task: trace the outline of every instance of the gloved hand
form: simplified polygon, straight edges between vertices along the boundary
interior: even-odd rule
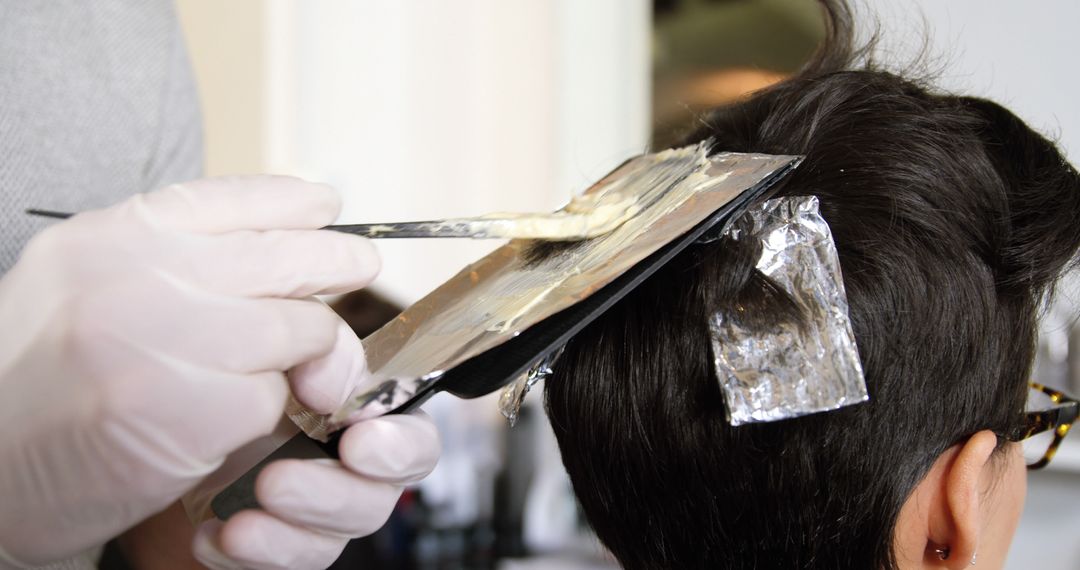
[[[438,456],[439,444],[433,421],[421,412],[413,415],[388,416],[364,421],[347,428],[339,447],[341,460],[282,460],[269,464],[259,475],[256,482],[256,496],[265,510],[245,510],[234,515],[226,522],[214,519],[200,525],[195,540],[194,554],[199,561],[215,570],[243,568],[266,569],[325,569],[339,556],[349,538],[368,535],[384,525],[401,494],[404,484],[418,480],[432,471]]]
[[[271,432],[281,416],[289,389],[284,371],[306,362],[355,361],[356,346],[343,347],[351,356],[337,357],[341,320],[310,295],[351,290],[368,283],[378,270],[378,258],[366,239],[314,229],[332,222],[340,208],[338,195],[328,187],[286,178],[259,177],[205,180],[134,197],[114,207],[80,214],[39,234],[0,285],[0,564],[36,564],[64,558],[101,542],[169,504],[222,463],[227,454],[251,440]],[[271,470],[260,482],[260,498],[275,509],[295,498],[281,492],[293,476],[333,478],[349,475],[332,467],[288,462]],[[326,405],[349,392],[356,378],[319,373],[317,365],[295,375],[293,391],[306,404]],[[265,529],[281,522],[265,513],[250,513],[223,528],[222,542],[227,552],[233,544],[273,537]],[[350,439],[379,448],[377,431],[419,420],[406,418],[359,426]]]
[[[256,478],[256,497],[265,510],[240,511],[225,522],[213,519],[200,525],[195,540],[194,552],[199,561],[213,569],[258,568],[304,569],[326,568],[338,557],[349,538],[369,535],[385,524],[406,484],[422,479],[435,467],[441,447],[435,425],[422,411],[409,415],[387,416],[364,421],[347,428],[339,443],[339,460],[282,460],[269,464]],[[290,375],[298,399],[313,411],[328,414],[340,407],[353,388],[369,379],[360,341],[346,324],[339,324],[337,345],[330,354],[295,368]],[[201,519],[209,515],[209,502],[222,489],[295,434],[299,429],[286,417],[272,435],[252,443],[230,456],[224,465],[183,498],[189,514]],[[353,384],[343,391],[322,395],[307,388],[329,384],[321,378],[348,379]]]

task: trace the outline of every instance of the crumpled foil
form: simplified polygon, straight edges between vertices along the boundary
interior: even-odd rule
[[[290,416],[311,438],[324,439],[332,432],[354,422],[390,412],[435,388],[441,374],[502,344],[555,313],[579,303],[682,234],[686,233],[751,187],[798,162],[800,157],[729,153],[709,155],[706,143],[632,158],[585,192],[599,200],[610,194],[635,196],[640,210],[621,225],[602,236],[557,247],[552,255],[533,256],[538,242],[515,239],[467,267],[363,341],[371,377],[335,413],[324,417],[294,404],[287,410]]]
[[[709,320],[715,368],[725,400],[730,424],[735,426],[755,422],[769,422],[831,410],[866,401],[868,397],[864,376],[848,314],[848,307],[837,254],[829,227],[819,213],[818,200],[813,196],[798,196],[768,200],[748,211],[725,234],[735,240],[760,240],[763,250],[755,267],[790,295],[801,310],[806,323],[780,323],[765,331],[748,329],[733,315],[716,314]]]
[[[563,351],[563,347],[542,358],[527,371],[514,381],[506,386],[500,395],[499,404],[500,413],[505,417],[511,427],[515,426],[518,415],[527,395],[536,384],[550,376],[553,372],[553,366]]]

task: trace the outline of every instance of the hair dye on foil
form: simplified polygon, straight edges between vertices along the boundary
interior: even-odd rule
[[[819,213],[817,197],[798,196],[768,200],[746,212],[725,234],[733,240],[758,240],[763,248],[755,268],[790,295],[803,315],[804,323],[782,322],[767,330],[745,327],[735,315],[715,314],[709,322],[715,367],[724,397],[730,425],[781,420],[834,409],[866,401],[868,397],[863,372],[850,322],[838,257],[829,227]]]
[[[588,240],[558,243],[514,240],[472,264],[363,341],[372,379],[354,392],[341,409],[329,416],[316,415],[294,403],[290,406],[290,416],[311,438],[324,439],[328,434],[355,421],[388,413],[424,394],[447,371],[502,344],[545,319],[584,300],[670,242],[694,228],[750,188],[797,163],[798,157],[725,153],[709,156],[705,143],[632,158],[586,191],[587,203],[603,203],[609,194],[619,204],[628,196],[634,198],[633,215],[607,233]],[[580,198],[567,208],[580,207]]]

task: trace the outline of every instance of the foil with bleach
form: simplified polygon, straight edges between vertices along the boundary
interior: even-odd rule
[[[796,196],[768,200],[748,211],[724,233],[733,240],[758,240],[762,249],[755,268],[789,294],[802,313],[803,323],[780,322],[764,330],[743,324],[736,314],[715,314],[709,322],[715,368],[725,401],[729,422],[733,425],[781,420],[831,410],[866,401],[869,397],[850,321],[840,265],[830,229],[820,213],[817,198],[813,196]]]
[[[445,372],[508,341],[539,322],[582,301],[679,236],[685,234],[745,191],[774,173],[797,163],[800,157],[729,153],[709,154],[706,143],[632,158],[585,192],[590,202],[601,204],[608,197],[634,198],[634,214],[608,233],[576,243],[545,256],[535,256],[537,243],[530,240],[513,240],[469,266],[363,341],[370,375],[338,411],[328,416],[316,414],[292,401],[288,410],[290,417],[312,438],[325,439],[329,433],[355,422],[394,411],[430,389]],[[510,401],[516,403],[524,393],[524,388]]]

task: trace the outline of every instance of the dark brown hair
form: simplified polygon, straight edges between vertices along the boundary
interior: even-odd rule
[[[715,150],[806,155],[803,164],[783,182],[778,195],[817,195],[838,247],[853,327],[871,398],[869,403],[792,420],[733,428],[726,422],[722,398],[712,366],[706,319],[742,304],[761,314],[763,327],[791,316],[765,278],[753,268],[757,254],[744,243],[726,240],[690,248],[577,336],[567,347],[545,387],[547,407],[576,494],[596,534],[626,568],[894,568],[893,535],[899,509],[942,451],[982,429],[1007,433],[1021,418],[1034,351],[1037,314],[1057,277],[1070,265],[1080,241],[1080,178],[1055,147],[1003,107],[983,99],[940,94],[897,75],[868,68],[854,69],[850,13],[843,4],[828,2],[829,39],[818,58],[797,77],[708,115],[687,143],[711,139]]]

